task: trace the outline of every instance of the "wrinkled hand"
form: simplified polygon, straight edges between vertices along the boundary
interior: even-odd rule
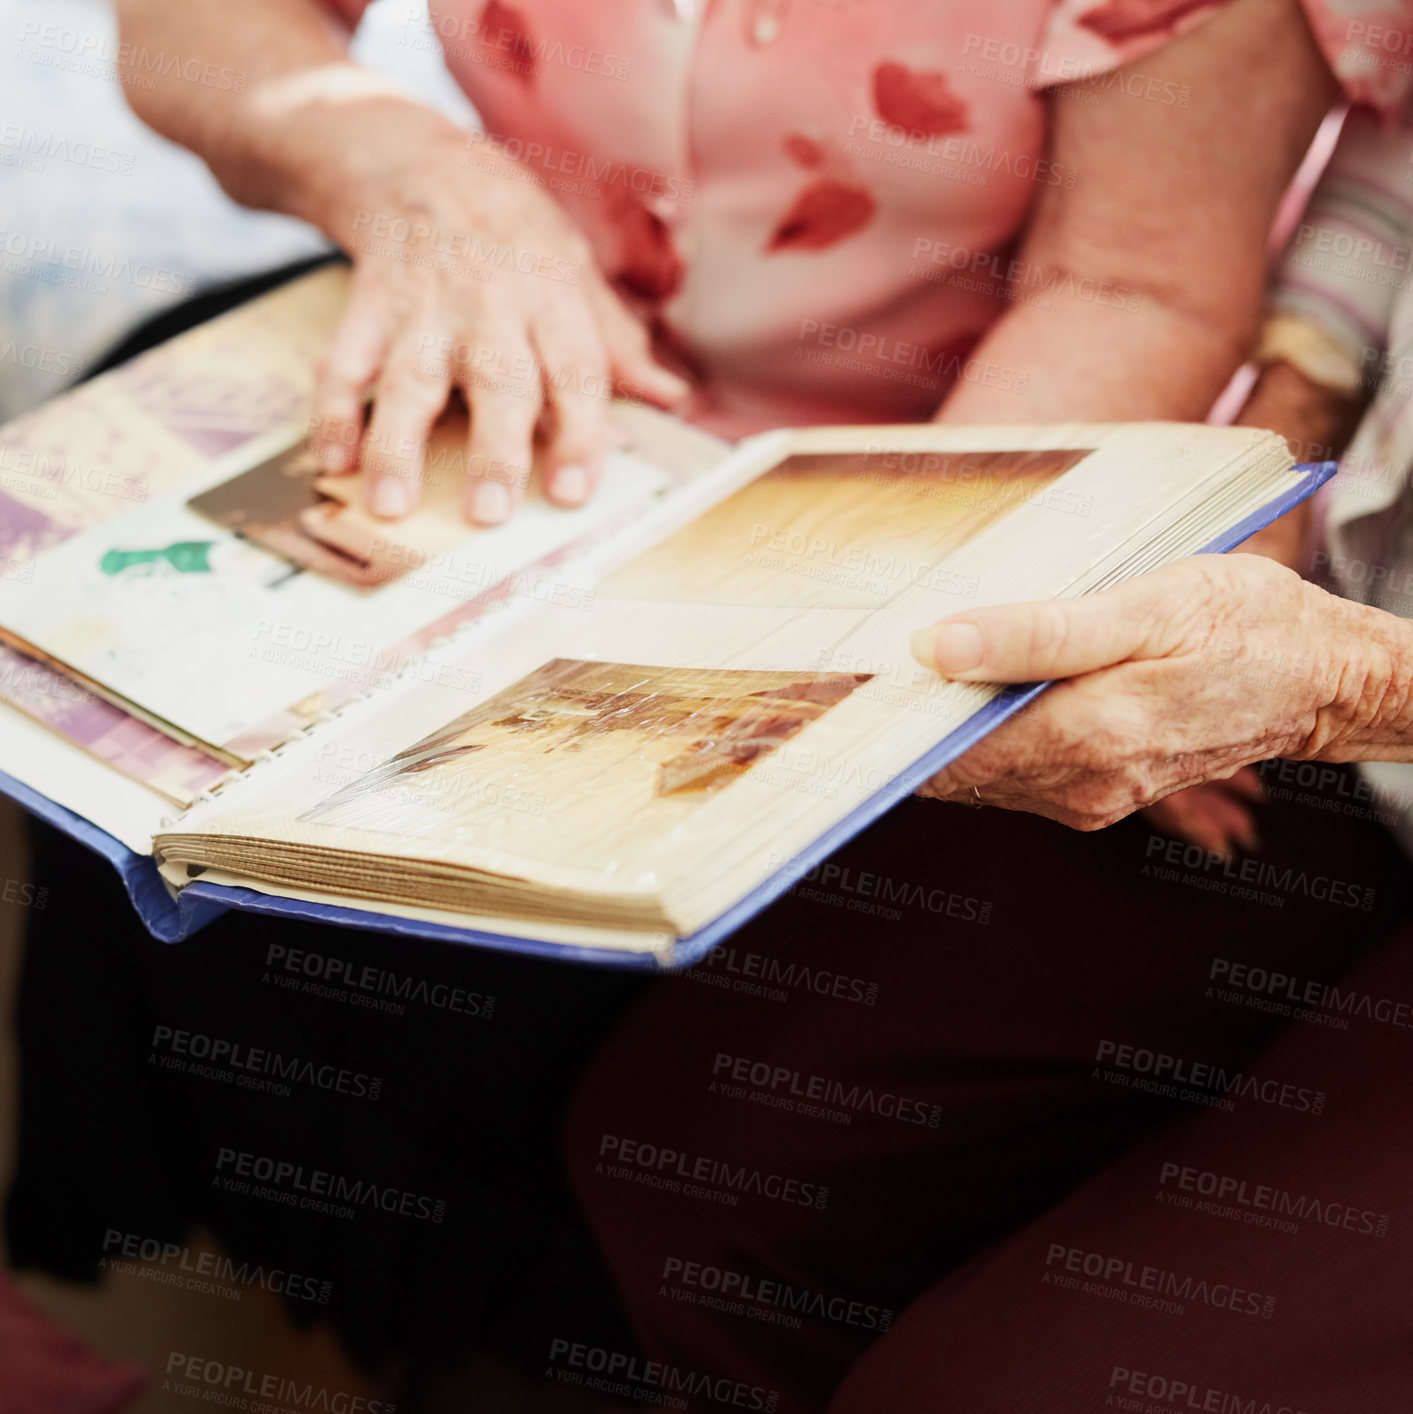
[[[1095,830],[1190,786],[1212,781],[1235,781],[1244,766],[1272,757],[1342,759],[1338,745],[1356,714],[1349,700],[1360,631],[1342,619],[1356,610],[1261,555],[1196,556],[1093,595],[1058,601],[981,608],[953,616],[914,636],[914,654],[946,677],[967,681],[1022,682],[1062,678],[1027,710],[988,736],[924,787],[922,793],[946,800],[971,800],[974,785],[985,804],[1036,812],[1080,829]]]
[[[1353,433],[1364,399],[1357,393],[1342,393],[1315,383],[1293,366],[1279,361],[1263,368],[1237,420],[1237,424],[1272,429],[1287,437],[1292,457],[1299,463],[1337,458]],[[1246,768],[1228,781],[1209,782],[1172,795],[1143,811],[1147,819],[1159,829],[1215,854],[1228,855],[1238,848],[1252,853],[1260,847],[1251,803],[1263,799],[1258,775]],[[1240,546],[1243,553],[1262,554],[1300,572],[1313,552],[1311,502],[1307,499],[1251,537]]]
[[[416,506],[426,438],[454,387],[463,390],[472,414],[463,506],[469,518],[484,525],[504,521],[520,502],[529,474],[537,428],[546,443],[547,495],[562,506],[579,505],[593,492],[605,454],[617,440],[606,415],[613,387],[664,406],[686,394],[686,384],[653,361],[645,331],[599,274],[586,239],[528,171],[485,143],[472,148],[456,129],[409,132],[392,122],[360,164],[363,179],[341,192],[323,225],[348,250],[354,264],[350,304],[318,368],[311,447],[326,470],[363,469],[368,510],[385,518],[401,517]],[[364,396],[376,381],[379,389],[365,430]]]

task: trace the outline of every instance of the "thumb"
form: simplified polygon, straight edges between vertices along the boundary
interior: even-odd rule
[[[1132,659],[1163,657],[1178,645],[1170,591],[1165,597],[1162,584],[1149,583],[1149,575],[1088,596],[981,608],[954,615],[914,634],[911,646],[912,655],[926,667],[949,679],[992,682],[1030,682],[1075,676]]]

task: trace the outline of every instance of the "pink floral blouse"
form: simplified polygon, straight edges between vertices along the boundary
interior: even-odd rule
[[[1182,87],[1143,76],[1142,56],[1211,16],[1227,0],[513,0],[432,0],[432,23],[453,73],[495,137],[535,170],[588,234],[605,271],[643,307],[662,339],[702,382],[698,419],[729,436],[786,423],[923,419],[960,378],[1005,386],[1020,376],[969,357],[980,336],[1013,298],[1045,299],[1044,288],[1006,290],[1008,252],[1039,189],[1072,182],[1075,174],[1046,159],[1044,88],[1103,73],[1177,109],[1190,101]],[[1413,0],[1303,0],[1313,31],[1351,97],[1390,114],[1401,106],[1413,75]],[[329,0],[354,21],[367,0]]]

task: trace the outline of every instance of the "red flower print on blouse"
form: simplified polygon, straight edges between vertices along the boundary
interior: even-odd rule
[[[683,278],[685,267],[665,223],[633,198],[627,196],[614,204],[613,216],[621,242],[619,260],[613,275],[624,289],[637,297],[654,302],[666,301],[675,293]]]
[[[881,118],[890,125],[930,134],[941,134],[965,130],[968,124],[968,104],[952,92],[946,76],[938,71],[915,71],[900,63],[889,61],[877,65],[873,74],[873,96],[875,108]]]
[[[1105,2],[1079,16],[1077,24],[1113,44],[1120,44],[1135,38],[1171,29],[1179,20],[1194,11],[1210,7],[1214,0],[1103,0]]]
[[[528,27],[520,11],[500,0],[489,0],[481,13],[479,38],[482,46],[510,57],[505,64],[505,71],[526,86],[533,85],[537,76],[538,64]]]
[[[769,253],[790,249],[825,249],[862,229],[875,216],[876,204],[868,189],[830,179],[818,179],[801,190],[789,211],[775,229],[765,249]]]
[[[817,141],[803,134],[790,132],[783,141],[783,148],[787,155],[800,166],[808,168],[816,168],[822,165],[824,158],[823,149]]]

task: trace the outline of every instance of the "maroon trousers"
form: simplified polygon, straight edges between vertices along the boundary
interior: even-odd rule
[[[830,1414],[923,1409],[1078,1414],[1111,1409],[1269,1414],[1403,1414],[1413,1407],[1413,1146],[1408,1135],[1413,1093],[1408,1020],[1393,1021],[1396,1009],[1413,1001],[1413,934],[1406,934],[1342,979],[1340,994],[1354,999],[1347,1032],[1322,1021],[1296,1021],[1250,1068],[1270,1077],[1303,1077],[1326,1093],[1323,1114],[1273,1102],[1204,1111],[1154,1135],[1026,1228],[926,1293],[852,1371],[829,1407]]]
[[[1403,1201],[1402,1102],[1413,1071],[1396,1053],[1413,1040],[1413,986],[1400,991],[1400,947],[1383,944],[1404,912],[1405,864],[1346,772],[1326,772],[1261,809],[1261,854],[1226,862],[1165,839],[1140,819],[1088,836],[1027,816],[906,801],[691,973],[658,986],[613,1035],[580,1087],[567,1132],[572,1176],[651,1363],[612,1352],[577,1357],[619,1377],[618,1397],[674,1396],[690,1408],[772,1408],[782,1411],[1209,1409],[1375,1410],[1413,1407],[1388,1401],[1413,1377],[1413,1343],[1389,1346],[1404,1300],[1393,1261],[1413,1220]],[[1343,1385],[1345,1336],[1359,1359],[1362,1385]]]

